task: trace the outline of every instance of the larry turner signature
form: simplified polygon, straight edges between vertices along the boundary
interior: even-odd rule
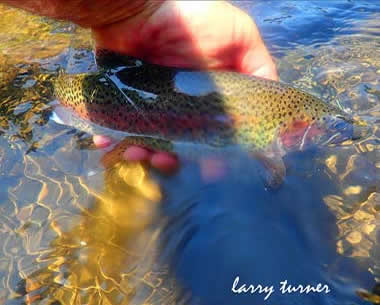
[[[298,293],[302,294],[317,293],[323,293],[327,294],[331,291],[328,286],[329,285],[319,283],[315,286],[311,285],[293,285],[289,284],[287,280],[284,280],[279,283],[279,291],[283,294],[287,294]],[[255,285],[251,284],[239,284],[239,280],[240,280],[239,276],[236,276],[231,289],[232,292],[238,294],[248,294],[246,293],[254,294],[258,293],[259,294],[265,294],[264,300],[266,300],[274,293],[275,289],[274,285],[268,286],[263,285],[259,284]]]

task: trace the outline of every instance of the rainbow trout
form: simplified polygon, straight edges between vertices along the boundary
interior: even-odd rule
[[[281,83],[233,72],[196,71],[155,65],[130,57],[106,53],[96,58],[100,68],[98,72],[82,74],[60,74],[54,84],[56,96],[65,109],[71,125],[93,134],[101,134],[119,138],[130,136],[138,144],[136,136],[149,137],[151,147],[161,140],[163,144],[171,142],[201,144],[216,148],[239,147],[251,153],[262,162],[268,170],[268,184],[272,186],[280,185],[285,175],[285,167],[281,157],[289,151],[302,150],[311,145],[332,144],[359,137],[362,132],[359,127],[364,124],[334,106],[330,105],[311,95]],[[161,150],[177,150],[172,146],[162,145]]]

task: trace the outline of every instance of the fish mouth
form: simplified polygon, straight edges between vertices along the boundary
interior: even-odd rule
[[[340,115],[337,115],[332,119],[328,122],[324,128],[326,132],[322,135],[320,140],[322,145],[337,145],[347,141],[356,141],[361,140],[367,137],[370,133],[370,129],[366,122],[361,120],[357,118],[353,118]]]

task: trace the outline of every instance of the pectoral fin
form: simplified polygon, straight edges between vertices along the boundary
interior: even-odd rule
[[[281,141],[279,137],[275,137],[275,139],[270,146],[265,149],[254,152],[254,156],[261,164],[264,168],[260,174],[263,177],[264,183],[268,188],[272,189],[276,189],[280,187],[283,183],[285,178],[286,172],[286,168],[282,158],[285,154]]]
[[[286,169],[285,165],[281,156],[272,154],[267,152],[258,152],[254,153],[254,157],[259,161],[263,167],[263,169],[260,173],[264,181],[265,186],[271,189],[278,189],[282,184],[284,180],[286,173]]]

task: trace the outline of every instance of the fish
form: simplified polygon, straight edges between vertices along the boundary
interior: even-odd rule
[[[54,92],[60,104],[65,110],[66,121],[70,121],[72,126],[93,134],[102,134],[118,139],[129,138],[131,143],[144,145],[144,141],[156,149],[160,149],[160,140],[165,150],[176,150],[172,143],[203,145],[217,149],[236,147],[248,152],[263,164],[267,172],[268,185],[275,188],[282,184],[286,171],[282,156],[292,151],[304,150],[311,146],[339,144],[347,140],[357,140],[365,134],[365,122],[351,115],[334,105],[284,83],[230,71],[205,71],[163,66],[149,63],[139,59],[106,51],[98,53],[97,60],[99,70],[95,72],[72,74],[60,73],[54,83]]]

